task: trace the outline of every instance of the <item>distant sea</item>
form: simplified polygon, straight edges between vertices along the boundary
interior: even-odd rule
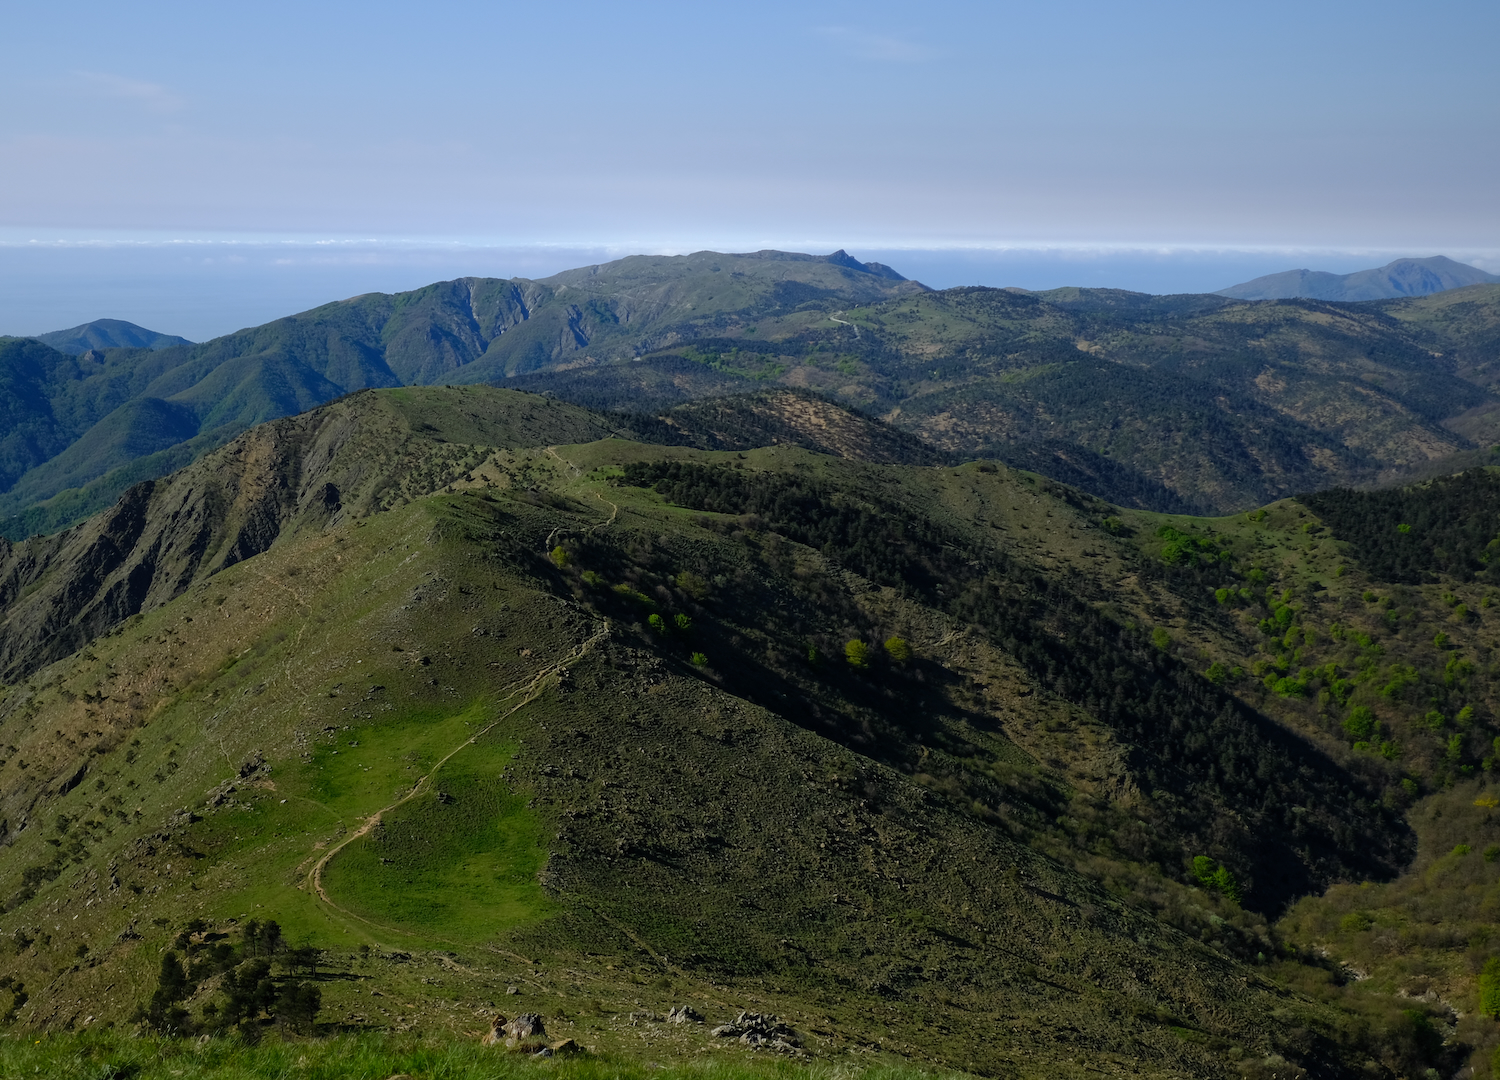
[[[493,246],[425,241],[232,238],[132,239],[12,234],[0,236],[0,334],[38,334],[101,318],[115,318],[200,341],[362,293],[400,291],[459,276],[538,277],[623,256],[633,250],[612,246],[564,245]],[[936,289],[962,285],[1013,286],[1037,290],[1065,286],[1110,287],[1150,293],[1210,292],[1265,274],[1302,267],[1341,273],[1379,266],[1399,256],[1444,254],[1498,272],[1500,258],[1456,251],[1311,251],[1055,246],[937,249],[846,246],[858,259],[879,261]],[[827,244],[811,253],[827,254]]]

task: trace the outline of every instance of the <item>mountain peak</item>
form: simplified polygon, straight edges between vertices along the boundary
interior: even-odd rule
[[[876,262],[862,262],[849,255],[844,249],[840,249],[825,257],[827,262],[894,281],[904,281],[908,280],[892,268],[884,264]]]
[[[98,319],[75,327],[33,336],[37,340],[67,355],[79,355],[90,350],[123,347],[136,348],[161,349],[173,346],[194,344],[187,339],[151,330],[127,321],[112,319]]]
[[[1343,275],[1305,269],[1291,270],[1264,276],[1219,291],[1218,295],[1245,300],[1302,298],[1339,301],[1356,301],[1421,296],[1476,284],[1500,283],[1500,277],[1443,256],[1396,259],[1382,267]]]

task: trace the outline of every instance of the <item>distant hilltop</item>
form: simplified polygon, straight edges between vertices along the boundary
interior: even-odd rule
[[[1363,301],[1425,295],[1476,284],[1500,283],[1500,277],[1442,256],[1419,259],[1398,259],[1382,267],[1343,275],[1303,269],[1291,270],[1264,276],[1218,291],[1218,295],[1245,300],[1301,298],[1341,301]]]
[[[178,345],[194,344],[183,337],[156,332],[126,321],[113,319],[99,319],[68,329],[37,335],[35,339],[67,355],[79,355],[92,349],[121,348],[146,348],[156,350]]]

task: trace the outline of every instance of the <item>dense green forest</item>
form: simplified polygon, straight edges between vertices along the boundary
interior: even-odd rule
[[[1335,534],[1358,551],[1362,563],[1375,578],[1394,583],[1417,584],[1437,582],[1446,577],[1500,583],[1500,566],[1490,566],[1500,555],[1500,474],[1490,468],[1480,468],[1410,487],[1380,491],[1357,491],[1341,487],[1299,497],[1299,501],[1317,513]]]

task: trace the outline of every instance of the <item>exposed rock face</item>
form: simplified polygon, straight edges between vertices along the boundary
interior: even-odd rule
[[[504,1025],[505,1042],[507,1046],[513,1047],[525,1040],[543,1037],[545,1032],[542,1016],[534,1013],[526,1013],[518,1016]]]

